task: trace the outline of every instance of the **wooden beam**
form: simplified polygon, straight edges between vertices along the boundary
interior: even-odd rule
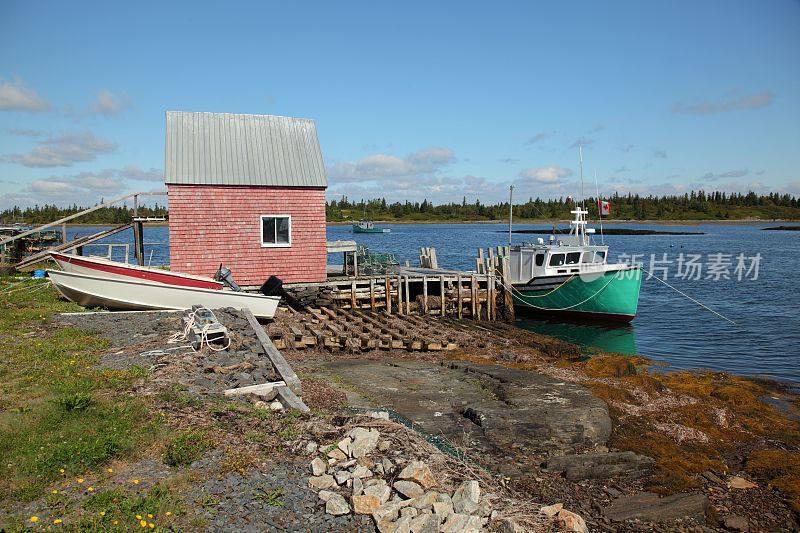
[[[303,412],[309,412],[310,408],[304,403],[300,397],[298,397],[292,389],[287,386],[277,387],[277,396],[284,407],[299,410]]]
[[[282,386],[286,386],[285,382],[281,381],[248,386],[224,390],[224,396],[229,397],[251,394],[268,395],[277,387]]]
[[[274,345],[249,308],[243,308],[242,311],[251,327],[254,330],[259,341],[262,345],[273,366],[278,374],[290,389],[297,393],[301,393],[301,382],[297,375],[283,356]]]
[[[388,315],[392,315],[391,296],[391,281],[390,277],[386,274],[385,281],[385,292],[386,308],[386,312]]]
[[[411,314],[410,290],[409,275],[405,275],[405,290],[406,310],[406,314],[409,315]]]
[[[462,292],[462,280],[460,272],[457,276],[457,292],[458,319],[462,319],[463,315],[463,311],[462,307],[463,305]]]
[[[376,308],[375,291],[375,280],[374,278],[370,278],[370,307],[373,312],[375,312]]]
[[[441,316],[446,316],[446,304],[445,283],[444,276],[440,276],[440,281],[441,303]]]
[[[423,275],[423,287],[422,310],[422,315],[427,315],[428,311],[428,281],[427,276]]]

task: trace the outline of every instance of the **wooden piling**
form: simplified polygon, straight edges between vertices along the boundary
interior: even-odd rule
[[[356,292],[356,281],[352,279],[351,284],[351,307],[352,309],[356,309],[357,307]]]
[[[385,277],[385,290],[386,310],[387,314],[392,315],[391,292],[391,279],[387,274]]]
[[[406,314],[409,315],[411,314],[410,288],[409,277],[407,274],[405,277],[405,290],[406,310]]]
[[[441,303],[441,316],[446,316],[446,304],[445,283],[444,276],[440,276],[440,281]]]
[[[376,312],[375,290],[375,280],[374,278],[370,278],[370,307],[372,312]]]
[[[462,291],[461,293],[462,285],[462,280],[461,275],[459,272],[457,275],[457,292],[458,290],[457,296],[458,316],[459,320],[463,318],[463,310],[462,308],[463,304]]]
[[[471,311],[471,316],[473,320],[476,320],[477,298],[476,280],[476,276],[472,275],[470,279],[470,289]]]
[[[423,275],[422,281],[423,285],[422,309],[422,314],[427,316],[428,310],[428,281],[427,276]]]
[[[403,282],[402,278],[399,273],[397,276],[397,284],[398,288],[397,293],[397,300],[398,314],[402,315],[404,310],[402,295],[403,291]]]

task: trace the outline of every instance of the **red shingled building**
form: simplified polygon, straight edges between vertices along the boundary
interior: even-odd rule
[[[326,277],[326,239],[325,194],[327,180],[314,122],[310,120],[276,116],[175,112],[169,111],[166,116],[166,150],[165,181],[168,189],[169,217],[170,267],[175,271],[206,276],[212,276],[221,263],[229,267],[239,285],[259,285],[272,274],[287,282],[325,281]]]

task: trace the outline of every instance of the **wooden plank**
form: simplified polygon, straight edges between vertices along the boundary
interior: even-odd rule
[[[355,309],[357,308],[356,291],[356,282],[354,279],[351,283],[351,308]]]
[[[457,288],[458,294],[457,292],[458,319],[462,319],[463,314],[463,310],[462,308],[463,304],[462,291],[462,280],[460,272],[457,276]]]
[[[410,290],[409,277],[407,274],[405,277],[405,292],[406,310],[406,314],[409,315],[411,314]]]
[[[224,396],[229,397],[251,394],[259,394],[268,395],[277,387],[282,386],[286,386],[285,382],[279,381],[266,383],[224,390]]]
[[[470,296],[471,304],[471,316],[474,321],[476,318],[476,307],[477,303],[476,292],[477,294],[476,287],[476,276],[472,274],[470,281],[470,288],[471,298]]]
[[[310,408],[303,402],[301,398],[297,396],[293,390],[287,386],[277,387],[277,396],[278,398],[285,408],[296,409],[305,412],[309,412]]]
[[[251,327],[254,331],[259,341],[262,345],[273,366],[278,374],[283,380],[289,388],[298,393],[302,391],[300,380],[289,364],[272,342],[251,311],[247,308],[243,308],[242,311]]]
[[[427,276],[423,275],[422,281],[423,285],[422,311],[422,315],[427,315],[428,311],[428,280]]]
[[[370,307],[373,312],[376,310],[375,287],[375,280],[374,278],[370,278]]]
[[[441,303],[441,316],[446,316],[446,304],[445,283],[444,276],[440,276],[440,287],[441,299],[440,297]]]
[[[391,315],[392,314],[391,303],[391,281],[388,275],[385,278],[385,290],[386,310],[386,314]]]
[[[403,283],[399,273],[397,276],[397,302],[398,314],[403,314],[403,299],[402,301]]]

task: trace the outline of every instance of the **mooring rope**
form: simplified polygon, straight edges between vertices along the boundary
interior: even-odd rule
[[[512,293],[516,292],[519,298],[523,304],[529,307],[542,310],[551,311],[563,311],[571,309],[581,305],[587,302],[595,297],[599,294],[615,279],[613,275],[606,283],[606,284],[593,294],[580,302],[563,308],[548,308],[534,305],[524,299],[528,297],[528,296],[515,289],[513,286],[509,287],[503,283],[500,279],[497,280],[500,284]],[[564,286],[565,282],[557,288]]]
[[[650,275],[650,276],[673,290],[683,296],[707,310],[734,325],[738,325],[734,321],[730,319],[718,312],[712,309],[701,302],[681,291],[675,287],[671,285],[664,280],[656,276],[652,273],[644,269],[642,270]]]

